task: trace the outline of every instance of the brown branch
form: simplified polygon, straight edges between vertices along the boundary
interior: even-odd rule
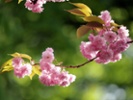
[[[81,64],[73,66],[74,65],[66,66],[62,66],[60,67],[69,68],[78,68],[83,66],[91,62],[97,58],[93,58],[93,59],[87,61]]]
[[[128,40],[127,44],[132,43],[133,43],[133,40],[129,41]]]

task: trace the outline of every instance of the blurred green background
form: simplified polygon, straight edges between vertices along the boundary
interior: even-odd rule
[[[54,50],[55,56],[58,62],[63,62],[64,65],[77,65],[87,60],[81,55],[79,49],[80,41],[87,40],[87,35],[81,38],[76,38],[76,30],[80,25],[85,24],[81,19],[77,17],[66,12],[65,10],[74,8],[68,2],[60,3],[48,3],[44,5],[45,10],[40,14],[36,14],[29,11],[24,7],[24,1],[18,5],[16,0],[11,1],[13,2],[5,3],[0,0],[0,65],[11,57],[7,55],[16,52],[30,54],[37,63],[41,57],[41,53],[48,47],[52,47]],[[19,79],[14,76],[13,72],[6,72],[0,75],[0,100],[133,100],[133,44],[127,51],[123,53],[123,59],[115,63],[111,63],[106,65],[99,64],[92,62],[79,69],[67,69],[71,73],[76,75],[77,77],[76,81],[69,86],[65,88],[57,86],[53,87],[48,87],[41,84],[38,80],[38,76],[35,76],[32,81],[27,77],[23,79]],[[119,24],[124,24],[130,31],[130,35],[133,39],[133,2],[130,0],[68,0],[71,2],[79,2],[84,3],[90,7],[95,15],[99,15],[101,10],[109,10],[111,13],[113,19]]]

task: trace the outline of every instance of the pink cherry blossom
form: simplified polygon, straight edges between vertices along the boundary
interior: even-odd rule
[[[116,53],[114,54],[120,53],[126,50],[129,46],[130,45],[126,43],[128,42],[124,40],[119,40],[114,43],[115,49],[112,50]]]
[[[48,63],[50,62],[44,62],[41,58],[40,65],[41,70],[46,70],[50,71],[51,70],[55,67],[54,64]]]
[[[104,39],[105,38],[107,42],[114,42],[117,38],[117,36],[115,32],[111,31],[107,31],[104,35]]]
[[[55,76],[52,77],[57,76],[58,76],[62,70],[61,67],[55,66],[51,69],[51,73]]]
[[[105,64],[109,63],[113,56],[113,51],[109,49],[108,50],[104,49],[106,50],[101,50],[97,55],[97,57],[96,62]]]
[[[66,77],[68,78],[64,80],[60,83],[60,86],[66,87],[70,85],[71,82],[75,81],[76,76],[73,75],[73,76],[69,74],[70,75]]]
[[[97,34],[93,35],[94,34],[90,34],[88,38],[90,40],[86,42],[81,42],[80,49],[80,50],[84,57],[88,59],[89,60],[96,58],[95,59],[95,60],[97,63],[101,63],[106,64],[110,62],[115,62],[121,59],[122,57],[121,53],[125,51],[129,46],[129,41],[131,41],[131,39],[129,37],[129,30],[124,26],[122,26],[116,31],[112,25],[111,27],[111,23],[114,21],[111,19],[110,13],[107,11],[102,11],[100,16],[99,16],[105,23],[102,25],[106,28],[104,28],[99,31],[97,31]]]
[[[51,2],[63,2],[67,0],[46,0],[44,1]]]
[[[40,67],[42,72],[41,73],[39,76],[39,79],[41,83],[46,85],[47,86],[54,86],[56,85],[65,87],[70,85],[71,83],[75,81],[76,76],[68,73],[67,71],[61,69],[61,67],[57,66],[55,66],[52,62],[54,59],[53,49],[52,48],[48,48],[42,53],[42,57],[40,61]]]
[[[26,0],[25,6],[27,9],[33,11],[31,12],[40,13],[42,12],[44,8],[43,9],[43,4],[47,3],[46,2],[45,0]]]
[[[106,26],[110,26],[110,22],[113,20],[111,20],[111,16],[109,12],[110,11],[104,10],[106,11],[102,11],[100,16],[99,16],[103,21],[104,19],[105,25]]]
[[[76,77],[75,75],[71,74],[69,74],[69,80],[71,83],[75,81]]]
[[[42,71],[41,76],[40,74],[39,79],[41,83],[46,85],[47,86],[51,86],[51,75],[49,73],[45,73],[45,71]]]
[[[120,53],[116,54],[114,54],[113,58],[111,60],[112,62],[116,62],[120,60],[122,58],[122,54]]]
[[[32,66],[29,64],[24,64],[18,67],[15,67],[14,70],[14,74],[19,78],[24,78],[25,76],[29,76],[31,74],[32,70]]]
[[[93,46],[94,44],[97,49],[98,50],[103,48],[104,45],[105,47],[106,42],[104,38],[102,36],[98,35],[97,34],[94,38],[94,40],[92,42]]]
[[[129,31],[125,26],[121,26],[118,30],[118,34],[121,39],[126,39],[129,35]]]
[[[53,86],[57,85],[65,87],[70,85],[70,83],[74,82],[76,77],[75,75],[69,74],[67,73],[69,72],[58,70],[57,71],[55,66],[55,70],[49,70],[51,71],[43,70],[40,76],[39,75],[39,79],[41,83],[46,85],[47,86]]]
[[[64,2],[67,0],[26,0],[25,5],[26,8],[31,11],[35,13],[40,13],[44,10],[43,5],[44,4],[46,4],[48,2]]]
[[[88,38],[91,42],[94,41],[95,36],[92,34],[94,33],[90,34]]]
[[[51,48],[47,48],[46,51],[45,50],[42,54],[42,61],[51,63],[52,61],[53,63],[54,58],[53,49]]]
[[[67,73],[69,72],[62,72],[59,77],[60,81],[60,86],[66,87],[70,85],[71,82],[75,81],[75,77],[76,78],[74,75],[70,74]]]
[[[21,65],[23,61],[24,60],[20,57],[15,57],[14,59],[13,57],[12,63],[13,67],[17,67],[21,66]]]
[[[84,57],[85,57],[89,60],[95,58],[97,53],[96,51],[92,51],[91,48],[92,50],[91,45],[91,43],[89,42],[81,42],[80,49],[80,50]],[[94,48],[95,48],[95,47],[94,46]]]

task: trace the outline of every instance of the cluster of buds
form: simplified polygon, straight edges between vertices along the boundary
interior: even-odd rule
[[[103,28],[98,31],[96,35],[90,34],[88,38],[89,38],[89,41],[87,42],[82,42],[80,46],[81,53],[82,53],[84,57],[85,57],[89,60],[94,59],[95,57],[95,61],[98,63],[101,63],[106,64],[110,62],[115,62],[121,59],[122,58],[122,54],[121,53],[126,50],[129,46],[129,41],[131,41],[132,40],[128,37],[129,35],[129,30],[124,26],[119,26],[118,30],[117,28],[116,30],[115,27],[111,25],[114,21],[112,20],[109,12],[107,11],[102,11],[100,16],[98,17],[100,18],[104,21]]]

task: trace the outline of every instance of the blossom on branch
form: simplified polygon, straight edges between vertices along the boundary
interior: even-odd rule
[[[96,58],[95,60],[97,63],[101,63],[106,64],[110,62],[115,62],[121,59],[121,53],[126,50],[129,46],[131,44],[127,43],[132,40],[128,37],[129,35],[129,30],[124,26],[119,26],[118,29],[116,29],[114,28],[116,27],[111,25],[113,21],[111,18],[110,13],[106,10],[107,11],[102,11],[100,16],[99,17],[104,21],[103,28],[100,28],[100,30],[96,30],[96,34],[97,33],[94,37],[93,33],[90,34],[88,38],[89,38],[89,41],[87,42],[81,42],[80,49],[80,50],[84,57],[85,57],[89,60]]]
[[[40,13],[44,10],[43,5],[44,4],[46,4],[48,2],[65,2],[65,0],[26,0],[25,5],[26,8],[31,11],[35,13]]]
[[[42,12],[44,8],[43,9],[43,4],[47,3],[46,2],[45,0],[26,0],[25,6],[27,9],[33,11],[31,12],[40,13]]]
[[[39,79],[41,83],[46,85],[47,86],[53,86],[57,85],[65,87],[70,85],[70,83],[74,82],[76,77],[75,75],[70,74],[66,71],[65,70],[64,68],[62,71],[61,67],[57,66],[52,63],[54,59],[53,49],[51,48],[47,48],[42,54],[42,59],[40,61],[41,74],[39,75]]]
[[[27,63],[24,63],[23,59],[19,57],[15,57],[14,59],[13,57],[12,64],[14,68],[14,74],[19,78],[24,78],[25,76],[29,76],[32,72],[32,68],[31,64]]]

